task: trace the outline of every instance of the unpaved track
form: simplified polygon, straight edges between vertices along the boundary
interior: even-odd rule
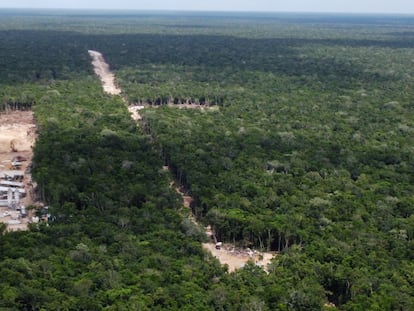
[[[100,52],[92,50],[87,50],[92,59],[92,66],[93,64],[95,74],[100,78],[103,88],[104,92],[113,95],[120,95],[123,91],[118,87],[116,86],[115,82],[115,78],[114,74],[110,71],[110,67],[106,62],[103,56]],[[130,112],[133,119],[137,121],[142,119],[140,113],[139,115],[139,110],[143,108],[143,106],[134,106],[132,105],[128,107],[128,111]],[[122,99],[126,102],[124,98]]]
[[[141,114],[140,116],[139,110],[143,109],[145,107],[141,106],[136,106],[130,105],[129,107],[128,105],[128,110],[131,114],[132,119],[136,121],[138,121],[142,119]]]
[[[244,266],[249,260],[263,267],[267,271],[267,266],[271,261],[275,254],[265,252],[261,253],[243,250],[237,250],[226,244],[219,250],[217,250],[214,243],[202,243],[203,248],[208,251],[219,260],[222,265],[228,264],[229,272],[232,272]],[[104,58],[102,54],[97,51],[89,50],[88,52],[92,58],[92,63],[95,72],[101,80],[105,92],[112,95],[120,95],[123,91],[115,85],[115,78]],[[183,200],[183,206],[189,209],[190,218],[196,225],[200,225],[196,221],[194,216],[191,214],[190,207],[193,198],[185,194],[179,187],[175,187],[173,181],[169,185],[176,190],[181,196]],[[142,118],[138,111],[145,106],[137,106],[131,105],[127,108],[131,114],[131,118],[137,121],[141,120]],[[200,105],[180,105],[180,108],[197,108],[204,109],[204,107]],[[210,234],[209,230],[205,227],[206,235]],[[219,107],[208,107],[216,111]],[[169,170],[168,166],[163,169]]]
[[[113,74],[110,70],[109,66],[104,59],[102,54],[99,52],[91,50],[88,50],[89,55],[92,57],[92,65],[94,66],[94,70],[100,79],[102,83],[104,91],[109,94],[113,95],[117,95],[121,94],[121,89],[116,86],[115,82],[115,78]]]

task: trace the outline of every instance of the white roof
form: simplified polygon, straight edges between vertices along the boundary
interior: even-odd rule
[[[4,171],[0,171],[0,178],[6,178],[6,176],[13,177],[23,177],[24,175],[24,171],[20,170],[2,170]]]
[[[1,186],[0,187],[0,192],[8,192],[10,188],[11,189],[15,191],[17,191],[22,194],[26,193],[24,189],[14,188],[7,187]]]
[[[20,188],[24,187],[24,183],[20,182],[15,182],[4,180],[0,180],[0,185],[10,186],[17,187],[22,187]]]

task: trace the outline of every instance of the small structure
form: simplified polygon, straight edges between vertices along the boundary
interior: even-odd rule
[[[0,174],[0,206],[7,206],[8,208],[15,209],[19,206],[21,196],[25,196],[26,192],[24,188],[24,184],[22,181],[24,177],[24,171],[2,171]]]
[[[23,164],[22,162],[14,161],[11,162],[12,168],[14,170],[20,170]]]
[[[19,155],[18,155],[14,157],[13,156],[12,162],[22,162],[27,161],[27,158]]]
[[[27,213],[26,208],[25,206],[21,206],[20,210],[21,216],[22,218],[26,218],[27,217]]]
[[[2,179],[10,181],[16,181],[20,182],[23,180],[24,176],[24,171],[18,170],[5,170],[0,172],[0,179]]]
[[[0,186],[6,186],[16,188],[22,188],[24,187],[24,183],[20,182],[16,182],[4,180],[0,180]]]
[[[0,193],[4,192],[9,193],[11,192],[14,193],[24,194],[23,195],[27,192],[25,190],[20,188],[8,187],[0,186]]]

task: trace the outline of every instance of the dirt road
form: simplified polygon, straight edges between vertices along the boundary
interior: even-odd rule
[[[219,260],[222,265],[227,264],[229,268],[229,272],[232,272],[239,268],[243,267],[249,260],[251,260],[258,265],[263,266],[266,272],[267,263],[268,265],[275,254],[269,253],[259,253],[249,250],[230,249],[230,246],[226,246],[219,250],[217,250],[214,243],[203,243],[203,248],[208,251]],[[95,72],[101,80],[105,92],[112,95],[119,95],[123,91],[115,85],[115,78],[108,65],[100,52],[89,50],[88,52],[92,58],[92,63]],[[187,195],[174,185],[174,182],[170,182],[170,186],[176,190],[181,196],[183,200],[183,206],[188,209],[191,214],[190,207],[193,198]],[[138,111],[144,108],[143,106],[132,105],[127,108],[131,114],[131,118],[137,121],[141,120],[142,118]],[[199,108],[204,109],[203,106],[197,105],[189,105],[178,108]],[[194,215],[190,215],[190,219],[197,225]],[[212,110],[217,110],[219,107],[211,107]],[[209,234],[207,227],[206,230],[206,235]],[[168,166],[163,169],[169,170]]]
[[[104,91],[109,94],[113,95],[117,95],[121,94],[121,89],[116,86],[115,82],[115,78],[113,74],[110,70],[109,66],[104,59],[102,54],[100,52],[89,50],[88,52],[92,59],[92,65],[94,66],[94,70],[100,79],[102,83]]]
[[[116,86],[114,74],[110,71],[110,67],[106,62],[103,56],[100,52],[92,50],[87,50],[92,59],[92,66],[93,64],[95,74],[100,78],[103,87],[103,91],[111,95],[120,95],[123,91],[118,87]],[[140,116],[139,111],[145,107],[143,106],[132,105],[128,107],[128,111],[130,112],[133,119],[137,121],[142,119],[141,114]]]

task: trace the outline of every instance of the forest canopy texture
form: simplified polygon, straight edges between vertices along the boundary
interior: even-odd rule
[[[38,197],[50,206],[52,216],[48,224],[32,225],[28,232],[4,233],[0,237],[0,310],[414,310],[414,46],[413,17],[282,14],[119,14],[96,12],[0,10],[0,110],[33,109],[40,134],[34,149],[33,175],[38,185]],[[252,262],[232,274],[201,247],[204,232],[185,217],[180,196],[167,185],[172,177],[194,197],[191,209],[200,224],[212,226],[219,240],[240,246],[277,252],[267,272]],[[94,73],[88,51],[101,51],[110,65],[128,103],[146,105],[140,126],[130,118],[125,101],[103,93],[100,82]],[[186,103],[204,109],[179,109],[173,105]],[[168,164],[171,173],[161,169]]]

